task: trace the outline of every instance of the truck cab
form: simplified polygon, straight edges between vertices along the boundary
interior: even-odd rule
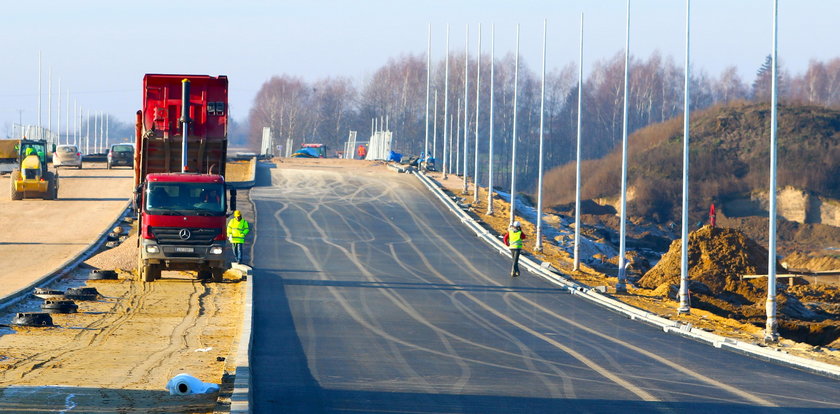
[[[159,278],[161,270],[198,270],[199,279],[220,280],[225,269],[226,217],[227,208],[224,178],[218,175],[169,173],[148,175],[142,189],[140,202],[141,220],[140,239],[142,270],[145,277],[153,280]]]

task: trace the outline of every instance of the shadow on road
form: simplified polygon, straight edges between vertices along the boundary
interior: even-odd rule
[[[123,180],[132,178],[129,176],[74,176],[63,174],[59,174],[61,180],[89,179],[119,179]]]
[[[130,199],[128,198],[63,198],[59,197],[56,201],[127,201]]]
[[[565,293],[567,289],[561,288],[545,288],[523,287],[500,286],[494,285],[467,285],[432,283],[383,282],[351,281],[323,280],[291,279],[283,278],[284,285],[346,287],[361,288],[413,290],[456,291],[479,292],[507,292],[530,293],[548,293],[552,294]],[[282,270],[290,273],[301,272],[297,270]],[[314,272],[316,271],[307,270],[303,272]]]

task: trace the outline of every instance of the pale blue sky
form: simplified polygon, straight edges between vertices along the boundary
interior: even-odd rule
[[[224,74],[230,77],[231,109],[236,120],[244,119],[261,84],[271,76],[286,73],[312,80],[328,76],[347,76],[360,81],[393,56],[426,53],[427,24],[432,23],[432,57],[444,56],[446,23],[451,25],[450,49],[463,51],[465,24],[470,24],[471,55],[475,55],[477,24],[482,23],[483,52],[489,52],[489,25],[496,23],[496,56],[514,51],[514,25],[521,23],[521,57],[535,70],[540,65],[542,19],[549,19],[548,70],[577,61],[580,12],[586,13],[585,39],[586,43],[585,70],[596,60],[608,58],[624,48],[625,0],[564,0],[546,1],[462,0],[388,1],[384,0],[234,1],[210,0],[199,1],[157,0],[131,1],[78,0],[74,1],[4,2],[0,31],[4,64],[0,66],[0,135],[5,136],[9,125],[18,120],[20,108],[24,123],[37,124],[37,55],[42,52],[42,125],[47,126],[47,74],[51,66],[54,92],[60,76],[63,90],[70,89],[72,99],[85,109],[106,111],[124,122],[132,122],[134,112],[139,109],[141,80],[146,72]],[[692,66],[716,76],[725,66],[736,65],[747,83],[771,49],[771,0],[692,0]],[[840,55],[837,31],[840,0],[780,0],[779,49],[781,63],[792,73],[802,73],[811,58],[826,60]],[[684,50],[684,0],[632,0],[630,53],[644,58],[657,49],[682,65]],[[53,128],[58,123],[53,109]]]

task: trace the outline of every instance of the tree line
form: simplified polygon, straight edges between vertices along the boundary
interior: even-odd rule
[[[288,74],[274,76],[265,82],[255,97],[248,121],[250,146],[259,148],[262,127],[271,127],[277,144],[284,144],[289,138],[295,148],[304,142],[322,142],[334,149],[342,149],[350,131],[358,131],[358,141],[366,141],[371,132],[371,119],[387,116],[389,129],[394,132],[394,150],[409,155],[423,153],[426,131],[426,55],[408,55],[390,59],[367,79],[358,84],[345,77],[332,77],[310,82]],[[478,182],[487,184],[487,162],[490,115],[490,58],[486,53],[480,56],[480,68],[476,56],[465,59],[464,53],[452,52],[449,58],[449,86],[446,98],[444,58],[432,63],[431,96],[437,91],[437,120],[432,120],[434,102],[430,97],[429,146],[436,126],[438,162],[442,158],[444,122],[449,122],[446,133],[458,138],[451,148],[462,147],[464,129],[464,66],[469,65],[466,98],[469,102],[468,126],[470,154],[474,147],[477,98],[479,102],[478,124],[480,169]],[[620,144],[622,137],[624,54],[620,52],[611,57],[596,61],[583,81],[582,158],[587,159],[600,158]],[[656,51],[645,59],[630,56],[628,123],[629,132],[682,115],[684,68]],[[575,156],[578,84],[576,64],[571,63],[546,73],[544,145],[545,170],[573,161]],[[517,183],[527,191],[535,191],[538,162],[541,80],[539,74],[520,58],[517,104]],[[758,68],[751,83],[744,82],[733,65],[714,77],[703,71],[692,71],[690,104],[693,111],[740,100],[767,101],[770,94],[770,56]],[[514,54],[497,57],[494,67],[494,184],[504,189],[510,186],[510,156],[513,130]],[[779,68],[779,89],[782,102],[840,107],[840,57],[825,62],[813,59],[804,74],[790,75],[783,67]],[[449,120],[444,120],[444,98],[448,99]],[[476,78],[480,70],[480,90],[476,97]]]

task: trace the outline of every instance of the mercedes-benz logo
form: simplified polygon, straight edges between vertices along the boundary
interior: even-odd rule
[[[179,231],[179,237],[183,240],[187,240],[191,237],[191,233],[188,229],[184,228]]]

